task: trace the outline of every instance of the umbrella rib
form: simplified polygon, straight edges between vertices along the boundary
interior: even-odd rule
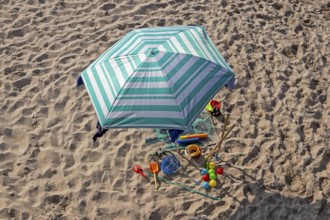
[[[205,58],[191,54],[190,53],[176,52],[160,51],[159,52],[171,54],[183,54],[198,58],[198,59],[202,59],[208,62],[212,63],[217,66],[220,66],[222,68],[230,71],[235,75],[233,71],[225,66],[224,66],[221,64],[219,64]]]
[[[179,104],[168,77],[164,69],[163,69],[165,65],[162,66],[156,58],[154,53],[148,53],[139,51],[135,53],[127,53],[133,51],[131,50],[125,52],[128,54],[118,54],[112,57],[106,58],[109,60],[113,60],[120,59],[124,57],[132,57],[132,60],[136,56],[144,54],[146,58],[141,57],[134,63],[132,67],[137,66],[131,70],[134,70],[126,75],[125,76],[126,80],[121,82],[124,84],[120,87],[118,92],[108,110],[107,114],[105,115],[105,119],[111,119],[109,116],[111,115],[115,105],[118,101],[120,95],[132,76],[134,76],[137,71],[144,63],[150,59],[154,61],[159,68],[161,73],[166,81],[166,83],[173,96],[175,102],[185,123],[183,127],[187,130],[198,116],[192,118],[195,119],[191,121],[186,117],[182,108]],[[204,36],[206,35],[204,28],[199,26],[186,26],[185,29],[179,31],[170,36],[162,42],[158,44],[153,44],[154,47],[150,47],[149,49],[155,50],[159,53],[177,54],[181,54],[184,56],[190,56],[199,59],[203,60],[221,68],[224,72],[224,74],[228,74],[233,76],[228,78],[225,84],[235,76],[234,71],[230,67],[223,64],[222,62],[216,63],[218,60],[211,61],[211,59],[204,58],[199,54],[194,54],[189,50],[179,51],[175,52],[171,45],[171,51],[166,51],[165,47],[163,50],[159,50],[161,46],[165,46],[166,43],[170,43],[178,34],[192,30],[198,30],[199,33],[202,28],[202,40],[208,42],[208,38]],[[217,49],[214,45],[213,43],[213,48]],[[212,55],[216,56],[219,54],[214,54]],[[117,65],[118,68],[122,65]],[[108,122],[104,124],[109,124]],[[136,65],[140,61],[140,63]]]
[[[174,34],[163,42],[159,44],[156,48],[157,49],[164,44],[172,39],[179,34],[184,32],[189,31],[192,29],[199,29],[199,28],[203,30],[204,30],[205,29],[201,26],[187,26],[185,27],[190,27],[192,28],[188,28],[180,31]],[[207,39],[205,39],[205,32],[203,31],[203,34],[202,34],[204,38],[203,40],[207,42]],[[180,53],[182,53],[181,51]]]
[[[204,27],[200,26],[185,26],[188,27],[192,27],[180,31],[176,33],[172,36],[167,39],[162,43],[158,45],[155,49],[159,49],[160,45],[161,46],[172,39],[177,35],[184,32],[189,31],[192,29],[199,29],[199,28],[203,30],[203,33],[201,35],[203,36],[203,40],[208,44],[209,44],[213,45],[215,49],[216,49],[220,56],[221,58],[221,55],[218,50],[212,42],[211,40],[210,43],[207,37],[208,36],[206,32],[205,31]],[[195,57],[200,57],[198,58],[204,59],[213,63],[214,63],[214,62],[209,59],[208,59],[198,56],[188,53],[181,52],[177,52],[179,53],[191,55]],[[222,64],[218,64],[216,63],[214,64],[219,65],[225,68],[230,70],[231,69],[229,65],[227,66],[221,62],[220,63]],[[170,53],[172,52],[166,51],[161,51],[164,52]],[[178,53],[176,52],[172,51],[174,52],[172,53]],[[233,72],[232,69],[231,71]]]
[[[177,32],[167,39],[162,43],[161,43],[154,48],[155,49],[156,49],[160,46],[162,45],[169,40],[176,36],[176,35],[189,30],[192,29],[194,29],[198,26],[187,26],[185,27],[189,27],[188,28]],[[121,55],[112,57],[109,59],[113,59],[122,57],[142,54],[145,52],[142,53],[130,54]],[[202,28],[201,26],[200,28]]]
[[[235,77],[235,73],[230,69],[225,66],[223,66],[219,64],[213,62],[213,61],[205,59],[205,58],[197,56],[191,54],[187,54],[187,55],[198,58],[198,59],[202,59],[213,64],[217,66],[219,66],[224,69],[227,74],[228,70],[230,72],[234,75],[228,79],[224,84],[224,85],[232,79],[232,77]],[[194,121],[198,116],[203,109],[201,109],[201,111],[194,117],[193,118],[190,123],[187,124],[187,128],[189,128],[192,124]],[[173,52],[168,52],[161,51],[159,52],[166,53],[177,54],[179,53]],[[164,72],[161,69],[161,71],[164,75],[164,76],[167,80],[168,83],[169,81]],[[219,92],[218,90],[212,97]],[[208,103],[206,102],[204,105],[205,105]],[[172,93],[174,94],[172,90],[171,88]],[[177,102],[176,102],[178,106],[179,106]],[[185,53],[180,53],[183,54]],[[156,62],[158,63],[157,60]]]
[[[118,93],[118,94],[115,98],[113,102],[113,106],[112,104],[108,112],[108,113],[105,118],[109,118],[108,117],[112,111],[114,109],[112,109],[119,96],[119,95],[125,86],[128,82],[128,80],[125,81],[125,82]],[[133,75],[136,70],[147,60],[149,59],[149,56],[146,56],[145,60],[142,61],[135,69],[129,78]],[[131,54],[126,54],[128,55],[122,55],[125,56],[131,56]],[[123,56],[119,56],[117,57],[121,57]],[[137,53],[136,55],[138,55]]]
[[[144,54],[144,52],[142,53],[130,54],[126,54],[112,57],[109,58],[109,60],[115,59],[123,57],[132,56],[136,56],[140,54]]]
[[[184,27],[188,27],[188,28],[175,33],[175,34],[167,39],[166,40],[165,42],[171,39],[172,38],[176,36],[174,35],[176,35],[189,30],[192,29],[196,28],[198,26],[186,26]],[[129,54],[122,55],[111,57],[110,59],[118,58],[128,56],[133,56],[131,55],[135,56],[133,55],[143,54],[144,52],[143,53]],[[164,43],[164,42],[162,43],[161,43],[154,48],[156,49]]]
[[[161,71],[163,75],[166,80],[166,81],[169,86],[170,91],[171,89],[172,94],[174,97],[175,102],[177,105],[179,109],[183,119],[185,119],[186,123],[187,122],[182,110],[180,107],[180,106],[176,99],[174,95],[174,93],[170,84],[169,85],[169,80],[166,75],[163,71],[161,67],[160,70]],[[160,67],[159,63],[158,62],[155,58],[153,58],[158,65]]]

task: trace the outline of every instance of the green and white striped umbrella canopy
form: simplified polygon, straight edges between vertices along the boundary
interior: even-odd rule
[[[207,104],[220,89],[235,77],[234,73],[217,50],[203,27],[189,26],[180,26],[176,27],[167,27],[147,28],[132,30],[104,53],[81,73],[81,77],[91,99],[102,127],[107,128],[139,128],[144,127],[149,128],[188,129],[196,118]]]

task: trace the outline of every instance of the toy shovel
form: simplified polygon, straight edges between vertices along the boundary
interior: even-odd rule
[[[143,171],[141,167],[138,165],[134,165],[132,169],[133,169],[133,171],[139,174],[144,177],[146,177],[146,175]]]
[[[155,188],[156,190],[157,188],[157,181],[156,174],[159,170],[158,163],[154,162],[150,162],[149,164],[149,168],[152,173],[154,174]]]

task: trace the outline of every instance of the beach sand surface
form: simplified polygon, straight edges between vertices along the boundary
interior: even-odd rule
[[[330,2],[326,0],[308,1],[281,0],[253,1],[224,0],[218,1],[158,0],[144,1],[122,0],[105,1],[33,0],[24,1],[0,0],[0,179],[0,219],[204,219],[330,219],[330,90],[329,86],[330,66]],[[183,154],[176,154],[182,165],[181,171],[167,178],[198,190],[223,199],[216,201],[159,180],[159,189],[155,190],[154,184],[132,171],[132,166],[138,164],[148,171],[148,155],[157,151],[163,145],[145,146],[145,138],[153,134],[149,129],[115,129],[109,131],[93,145],[91,139],[94,133],[97,117],[85,87],[76,88],[76,80],[80,73],[108,48],[130,31],[136,28],[173,25],[199,25],[204,27],[218,49],[237,75],[237,87],[233,90],[223,89],[213,98],[222,102],[222,113],[230,114],[229,123],[235,127],[220,149],[221,165],[225,171],[215,189],[205,191],[192,180],[202,180],[198,170]],[[216,131],[220,134],[224,124],[224,118],[214,118]]]

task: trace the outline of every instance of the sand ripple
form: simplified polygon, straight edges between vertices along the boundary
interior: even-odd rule
[[[312,1],[227,1],[186,1],[182,0],[140,1],[123,0],[105,1],[46,1],[42,0],[16,1],[2,0],[0,12],[1,17],[0,48],[0,94],[0,179],[1,185],[0,218],[9,219],[241,219],[330,219],[330,108],[329,69],[330,3],[324,0]],[[224,196],[223,201],[216,202],[185,191],[163,182],[156,193],[153,186],[131,171],[132,164],[140,164],[147,168],[147,157],[151,150],[144,145],[145,130],[131,129],[110,130],[96,145],[92,146],[91,138],[95,129],[96,116],[85,88],[75,88],[75,81],[80,72],[131,29],[165,25],[201,25],[205,27],[215,44],[238,75],[238,86],[234,91],[223,90],[215,97],[223,102],[223,110],[231,111],[231,122],[237,125],[221,150],[221,156],[226,172],[215,195]],[[199,174],[192,166],[185,166],[191,179],[200,179]],[[178,181],[194,187],[192,180],[188,178],[178,177]],[[217,125],[218,132],[224,122],[220,119]]]

